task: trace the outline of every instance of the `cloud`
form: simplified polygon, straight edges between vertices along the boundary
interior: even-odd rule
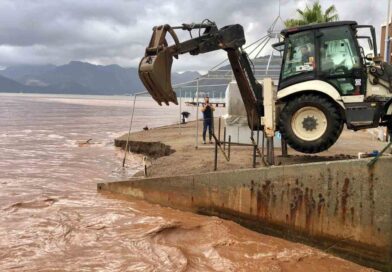
[[[167,23],[174,25],[186,22],[199,22],[206,18],[213,20],[220,26],[236,23],[242,24],[246,31],[247,40],[252,41],[264,35],[274,19],[278,14],[278,1],[258,0],[246,0],[242,1],[232,0],[193,0],[152,0],[148,1],[136,0],[97,0],[1,0],[0,5],[0,66],[7,66],[21,64],[63,64],[73,60],[89,61],[98,64],[116,64],[136,67],[150,38],[152,26]],[[332,4],[337,7],[341,20],[356,20],[362,24],[374,24],[377,30],[382,22],[386,21],[386,7],[378,2],[368,1],[344,0],[338,2],[331,0],[321,0],[324,8]],[[173,68],[178,71],[189,70],[205,70],[217,63],[224,57],[224,52],[216,52],[203,56],[181,56],[179,61],[175,61]],[[296,8],[301,8],[312,1],[296,0],[281,0],[281,14],[283,19],[294,17]]]

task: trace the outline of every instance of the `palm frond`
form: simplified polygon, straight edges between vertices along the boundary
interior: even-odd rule
[[[302,17],[304,15],[304,11],[299,9],[296,9],[297,13],[299,13]]]
[[[302,25],[306,25],[307,23],[305,21],[297,19],[289,19],[284,22],[285,26],[286,27],[288,28],[300,26]]]
[[[286,28],[287,27],[297,26],[315,23],[321,23],[326,22],[337,21],[339,18],[336,7],[333,5],[329,6],[324,12],[319,1],[320,0],[316,0],[311,6],[307,5],[303,10],[299,9],[295,9],[298,14],[298,19],[289,19],[285,21]]]
[[[336,13],[337,11],[335,6],[333,5],[332,5],[326,9],[324,13],[325,15],[329,15],[333,13]]]

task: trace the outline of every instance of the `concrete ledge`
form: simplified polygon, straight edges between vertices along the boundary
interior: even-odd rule
[[[259,231],[297,241],[305,242],[359,263],[385,271],[392,271],[392,158],[381,158],[372,169],[367,167],[368,159],[303,164],[265,168],[206,173],[195,175],[149,178],[98,184],[98,190],[105,190],[123,194],[166,206],[211,215],[216,215],[232,220]]]

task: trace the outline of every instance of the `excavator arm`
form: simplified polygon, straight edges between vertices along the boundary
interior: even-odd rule
[[[160,106],[163,102],[168,105],[171,102],[178,104],[176,95],[172,88],[171,79],[171,69],[173,57],[178,58],[179,55],[187,53],[194,55],[210,52],[221,49],[227,52],[228,58],[238,85],[247,114],[248,123],[250,128],[256,130],[261,129],[260,117],[264,115],[263,102],[263,91],[262,87],[256,80],[252,70],[248,56],[241,48],[245,43],[244,31],[242,26],[238,24],[225,26],[219,30],[214,23],[209,21],[208,23],[196,24],[182,24],[181,26],[173,27],[166,25],[158,26],[154,27],[152,37],[139,66],[139,76],[144,85],[154,99]],[[175,29],[179,29],[191,32],[194,28],[199,30],[199,35],[186,41],[180,42],[176,34]],[[169,46],[166,37],[169,32],[175,44]]]

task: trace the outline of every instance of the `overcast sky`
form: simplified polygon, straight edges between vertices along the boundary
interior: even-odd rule
[[[150,38],[152,26],[162,24],[178,25],[184,22],[199,22],[207,17],[216,22],[220,27],[228,24],[239,23],[245,27],[247,41],[252,41],[264,35],[274,19],[278,14],[278,0],[246,0],[239,1],[227,0],[101,0],[0,0],[0,66],[9,66],[19,64],[65,64],[72,60],[86,61],[97,64],[116,64],[136,67]],[[387,0],[321,0],[321,4],[325,8],[332,4],[336,5],[341,20],[356,20],[361,24],[373,24],[378,31],[381,23],[386,21]],[[206,70],[221,60],[223,56],[222,52],[194,57],[188,56],[181,56],[179,61],[175,61],[174,70],[180,71],[187,70]],[[311,5],[312,1],[300,0],[281,0],[281,17],[285,19],[296,16],[295,12],[296,8],[304,8],[307,2]]]

